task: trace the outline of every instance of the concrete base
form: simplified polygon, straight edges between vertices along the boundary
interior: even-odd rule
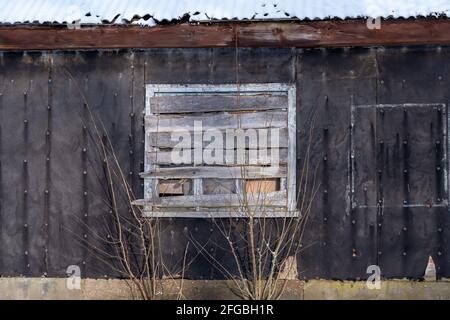
[[[333,300],[350,299],[394,299],[398,300],[411,299],[427,299],[450,300],[450,281],[428,282],[415,282],[403,280],[383,281],[380,290],[369,290],[364,281],[356,282],[342,281],[315,280],[306,282],[295,280],[289,280],[283,299],[297,299],[313,300],[329,299]],[[61,278],[0,278],[0,299],[31,299],[35,300],[46,299],[133,299],[129,284],[125,280],[82,279],[80,289],[68,290],[67,279]],[[232,291],[233,282],[229,281],[203,281],[183,280],[183,290],[180,291],[181,280],[161,280],[161,291],[165,293],[160,295],[160,299],[175,299],[179,298],[186,299],[239,299]]]

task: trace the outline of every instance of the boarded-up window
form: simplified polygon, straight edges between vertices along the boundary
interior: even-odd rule
[[[249,84],[245,85],[147,85],[145,128],[146,134],[145,148],[144,199],[140,203],[145,205],[144,211],[148,216],[167,217],[238,217],[248,215],[248,207],[252,207],[252,215],[271,217],[293,215],[295,211],[295,166],[296,152],[295,87],[282,84]]]

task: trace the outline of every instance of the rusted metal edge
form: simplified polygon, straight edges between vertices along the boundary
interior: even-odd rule
[[[97,26],[83,27],[79,29],[69,29],[62,26],[28,26],[20,25],[0,26],[0,50],[60,50],[83,49],[115,49],[138,48],[196,48],[229,47],[296,47],[300,48],[317,47],[345,47],[389,45],[441,45],[450,44],[450,20],[446,19],[427,18],[425,19],[393,20],[382,21],[380,29],[368,29],[365,20],[293,22],[235,22],[204,24],[191,24],[187,23],[155,27],[127,26]]]

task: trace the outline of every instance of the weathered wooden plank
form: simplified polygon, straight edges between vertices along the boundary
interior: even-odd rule
[[[147,138],[148,146],[152,147],[165,148],[172,148],[176,146],[180,141],[178,136],[174,134],[174,140],[172,140],[172,132],[147,132]],[[288,128],[277,128],[278,136],[278,141],[274,140],[274,136],[271,135],[271,129],[267,129],[267,146],[269,147],[273,144],[277,143],[280,148],[288,148]],[[258,149],[260,144],[255,144],[249,143],[246,138],[245,149]],[[230,148],[235,149],[235,146],[227,146],[225,142],[225,130],[220,130],[222,131],[223,145],[224,149]],[[211,141],[203,141],[203,148],[207,148],[211,143]],[[191,148],[195,147],[194,146],[194,142],[191,138]],[[194,136],[194,132],[190,132],[190,137]],[[202,136],[206,136],[204,130]],[[263,130],[264,129],[259,129],[256,131]]]
[[[162,195],[182,195],[187,194],[190,188],[190,181],[188,180],[173,180],[169,181],[161,180],[159,184],[159,194]]]
[[[237,114],[224,113],[218,114],[206,114],[198,116],[172,116],[162,115],[158,116],[154,115],[149,115],[145,117],[146,130],[149,132],[162,132],[186,130],[190,131],[194,130],[195,122],[197,122],[199,127],[201,122],[202,129],[197,130],[220,129],[232,129],[275,128],[280,128],[287,127],[287,112],[273,111],[268,111],[264,112],[252,112]]]
[[[224,194],[202,195],[183,196],[165,197],[160,198],[153,202],[150,200],[136,201],[132,204],[141,206],[150,205],[154,207],[171,207],[175,208],[186,207],[186,208],[193,207],[211,208],[228,207],[243,207],[247,205],[254,206],[274,206],[278,207],[282,206],[286,206],[287,199],[287,195],[286,191],[279,191],[270,193],[256,194],[250,193],[246,196],[235,194]]]
[[[257,179],[255,180],[245,180],[244,184],[245,186],[246,193],[251,194],[261,194],[273,192],[277,191],[279,189],[279,185],[280,183],[279,179],[265,179],[261,180]],[[286,192],[285,189],[284,192]]]
[[[219,208],[213,209],[211,208],[210,210],[196,211],[165,211],[149,210],[143,209],[143,215],[148,218],[218,218],[216,219],[225,218],[242,218],[244,219],[249,217],[249,212],[245,211],[233,210],[233,208],[230,210],[220,210]],[[252,212],[254,218],[259,218],[263,219],[268,218],[288,218],[299,217],[299,211],[294,211],[290,212],[285,209],[281,208],[271,207],[265,207],[264,210],[259,210],[256,207]]]
[[[283,148],[275,150],[268,148],[266,154],[260,154],[258,149],[250,150],[222,150],[223,156],[222,154],[221,162],[211,163],[212,159],[205,159],[203,156],[203,164],[208,165],[230,166],[243,165],[257,165],[282,164],[287,164],[288,154],[288,148]],[[171,150],[169,151],[155,151],[147,153],[147,155],[152,163],[160,165],[181,164],[176,162],[179,156],[181,160],[181,150]],[[183,153],[191,154],[190,163],[182,163],[185,164],[194,164],[194,149],[189,150],[183,150]],[[237,160],[238,152],[244,155],[244,162],[239,163]],[[204,149],[203,152],[208,152],[210,149]],[[278,151],[278,155],[274,154]]]
[[[133,48],[189,48],[212,47],[332,47],[394,45],[426,45],[437,44],[441,45],[450,44],[450,20],[431,18],[430,19],[394,20],[382,21],[382,28],[372,30],[366,27],[366,19],[337,21],[275,22],[232,22],[209,24],[182,24],[158,26],[150,28],[143,28],[139,26],[105,26],[85,27],[78,29],[69,29],[64,27],[40,26],[1,26],[0,31],[0,50],[43,50],[66,49]]]
[[[141,177],[146,178],[171,179],[192,178],[220,178],[224,179],[237,178],[253,179],[274,178],[285,177],[287,170],[285,166],[273,167],[231,167],[209,166],[203,167],[186,167],[164,168],[157,168],[152,171],[141,173]]]
[[[151,107],[154,114],[181,113],[208,112],[235,111],[256,111],[287,108],[287,95],[260,94],[252,95],[243,95],[238,93],[233,95],[231,94],[193,95],[165,95],[153,97],[150,100]]]

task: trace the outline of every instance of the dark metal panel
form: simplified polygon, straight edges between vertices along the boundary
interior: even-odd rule
[[[379,177],[379,198],[382,202],[380,216],[380,236],[379,247],[380,263],[383,273],[386,277],[397,277],[402,274],[411,277],[420,278],[423,274],[425,269],[417,269],[427,263],[429,256],[436,256],[437,224],[436,218],[438,211],[447,210],[447,189],[444,183],[443,151],[440,147],[442,139],[446,139],[446,121],[445,110],[439,105],[427,105],[409,106],[395,105],[387,107],[378,107],[378,131],[379,147],[378,166],[380,170]]]
[[[42,275],[45,270],[45,252],[44,241],[45,237],[44,212],[45,151],[46,131],[47,96],[48,64],[47,57],[39,53],[30,55],[14,54],[5,54],[2,59],[1,74],[3,81],[1,115],[1,119],[8,119],[1,122],[1,182],[2,186],[1,205],[2,269],[2,275]]]
[[[146,50],[147,61],[146,76],[147,83],[164,84],[215,84],[238,83],[291,83],[295,81],[294,53],[293,49],[263,49],[231,48],[227,49],[160,49]]]
[[[82,266],[82,273],[92,276],[110,276],[115,273],[99,259],[99,254],[93,247],[93,245],[105,250],[105,240],[110,232],[110,218],[103,168],[99,151],[99,139],[92,125],[90,110],[98,125],[103,139],[110,139],[125,175],[130,176],[130,167],[134,165],[135,152],[134,144],[130,143],[131,126],[134,118],[133,76],[134,72],[133,53],[103,52],[73,52],[55,55],[54,71],[55,83],[54,93],[55,113],[55,130],[60,138],[54,142],[54,148],[66,151],[54,156],[59,166],[53,171],[64,170],[67,176],[58,175],[53,179],[56,184],[67,184],[58,189],[61,193],[58,204],[54,204],[52,216],[54,222],[52,236],[61,238],[59,243],[54,242],[54,274],[61,275],[70,264]],[[73,248],[70,252],[64,252],[60,246]],[[70,122],[70,128],[63,127]],[[102,135],[105,130],[107,137]],[[71,180],[71,186],[66,182]],[[143,98],[136,100],[142,102]]]
[[[450,54],[449,47],[427,47],[378,49],[377,54],[378,69],[380,77],[378,84],[378,102],[391,104],[414,103],[443,103],[447,105],[450,101],[450,95],[448,89],[448,75],[450,71],[448,61]],[[438,182],[436,169],[438,165],[436,161],[436,155],[448,142],[448,137],[442,138],[433,137],[429,144],[429,149],[413,155],[409,162],[416,162],[410,166],[418,167],[418,171],[412,168],[409,179],[413,185],[412,192],[423,201],[430,197],[437,198],[448,198],[448,194],[440,196],[442,180]],[[423,215],[424,223],[428,224],[434,223],[433,219],[437,220],[435,228],[431,229],[426,241],[435,245],[432,249],[428,248],[427,253],[433,252],[433,258],[436,263],[439,276],[449,277],[448,265],[449,257],[446,248],[450,234],[450,230],[444,227],[449,225],[449,216],[448,207],[443,208],[433,208],[432,214]],[[433,136],[429,135],[439,129],[431,126],[431,115],[438,116],[434,111],[423,111],[423,113],[408,117],[409,128],[407,133],[415,135],[416,141]],[[402,228],[407,221],[405,217],[412,215],[399,207],[397,215],[403,215],[403,220],[399,218],[395,220],[399,225],[393,227],[398,230]],[[408,236],[408,243],[416,242],[423,238],[424,234],[410,232]],[[406,268],[402,273],[406,276],[417,277],[418,271],[411,273]],[[414,263],[419,265],[424,264],[423,259],[427,259],[425,252],[422,252],[422,256]],[[392,277],[401,272],[397,269],[393,271]],[[438,140],[442,140],[440,146],[435,145]],[[428,229],[421,228],[421,233]],[[421,122],[429,122],[427,126]],[[428,245],[424,243],[419,248]],[[441,168],[448,167],[448,163]],[[423,168],[425,163],[428,169]]]
[[[373,255],[370,248],[373,235],[370,228],[369,219],[364,212],[351,210],[351,136],[350,132],[351,116],[351,104],[375,103],[375,58],[372,50],[343,50],[317,50],[305,51],[299,55],[297,91],[298,95],[297,105],[298,111],[297,117],[298,143],[297,155],[299,169],[304,161],[309,141],[311,141],[311,164],[320,164],[317,179],[321,183],[319,192],[314,204],[314,209],[307,228],[303,244],[306,248],[299,260],[300,269],[306,279],[316,277],[342,279],[354,279],[366,277],[366,267],[371,264]]]

